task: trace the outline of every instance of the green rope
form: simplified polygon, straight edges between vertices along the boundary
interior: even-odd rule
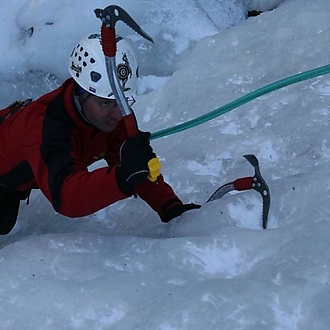
[[[244,96],[222,106],[206,114],[181,124],[165,129],[156,132],[151,134],[151,140],[156,139],[186,130],[206,122],[230,111],[259,97],[266,94],[284,87],[306,80],[330,73],[330,64],[321,67],[288,77],[265,86],[250,93]]]

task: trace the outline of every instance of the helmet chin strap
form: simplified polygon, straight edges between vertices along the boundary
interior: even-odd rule
[[[84,120],[89,124],[91,124],[84,114],[82,106],[83,104],[86,100],[89,95],[90,97],[90,94],[86,92],[87,95],[82,97],[80,96],[73,95],[74,102],[77,110]]]
[[[83,105],[86,100],[91,94],[85,90],[76,82],[74,82],[73,91],[73,99],[77,110],[84,120],[89,124],[91,124],[87,118],[86,117],[83,111]]]

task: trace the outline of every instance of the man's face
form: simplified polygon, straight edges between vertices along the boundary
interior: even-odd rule
[[[100,130],[104,132],[112,132],[116,127],[118,123],[122,118],[120,110],[117,104],[116,100],[100,98],[93,95],[87,97],[83,104],[83,110],[84,114],[90,123],[94,126]]]

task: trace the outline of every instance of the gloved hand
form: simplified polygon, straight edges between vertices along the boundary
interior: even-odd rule
[[[150,132],[143,132],[139,131],[138,134],[130,138],[125,142],[122,145],[120,149],[120,163],[117,168],[116,174],[117,182],[120,188],[124,193],[129,194],[133,194],[135,186],[141,183],[148,177],[149,171],[148,162],[152,159],[156,157],[150,145]]]
[[[173,219],[181,215],[185,212],[189,210],[196,209],[198,209],[202,206],[200,205],[192,203],[191,203],[189,204],[177,204],[170,208],[162,219],[161,218],[162,222],[167,223]]]

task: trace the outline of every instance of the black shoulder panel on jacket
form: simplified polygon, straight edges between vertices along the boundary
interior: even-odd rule
[[[57,95],[48,106],[43,123],[42,133],[41,154],[49,171],[49,185],[52,198],[53,206],[57,212],[61,205],[61,195],[63,184],[68,175],[74,173],[73,160],[71,156],[71,136],[73,128],[73,124],[65,109],[63,101],[62,95]]]

